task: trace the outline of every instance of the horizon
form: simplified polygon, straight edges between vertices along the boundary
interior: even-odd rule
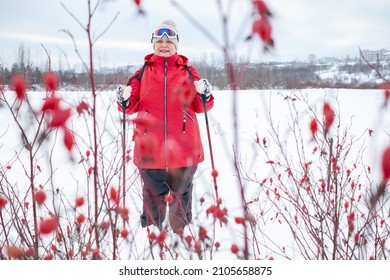
[[[326,63],[338,61],[341,62],[349,60],[353,61],[362,60],[359,49],[357,55],[352,55],[348,54],[345,56],[338,57],[336,56],[327,55],[319,57],[314,53],[308,53],[306,59],[300,60],[301,59],[287,60],[278,60],[256,61],[246,61],[246,63],[253,64],[273,64],[279,63],[283,64],[290,63]],[[137,67],[141,66],[143,62],[137,64],[133,63],[126,64],[113,66],[100,65],[94,69],[100,70],[105,69],[115,69]],[[376,49],[361,49],[362,52],[375,53],[386,53],[386,58],[382,60],[387,63],[390,59],[390,50],[383,48],[378,48]],[[198,56],[191,59],[192,62],[198,62],[204,60],[209,61],[218,56],[218,58],[223,59],[223,54],[218,54],[212,55],[203,54]],[[66,70],[74,70],[78,73],[82,73],[81,69],[84,67],[82,61],[78,61],[80,62],[76,63]],[[8,66],[0,60],[0,66],[8,69],[12,68],[13,64],[20,62],[18,61],[9,62]],[[32,66],[40,68],[47,68],[43,65],[47,63],[42,60],[37,64],[41,64]],[[62,57],[55,57],[55,60],[59,61],[60,66],[66,64],[66,61],[61,61]],[[53,71],[59,71],[59,65],[52,64]],[[28,57],[32,51],[29,49],[24,49],[24,51],[28,53]],[[23,43],[18,48],[24,48]],[[18,50],[14,52],[19,52],[19,49]],[[30,60],[29,56],[27,59]],[[53,57],[50,58],[53,60]]]

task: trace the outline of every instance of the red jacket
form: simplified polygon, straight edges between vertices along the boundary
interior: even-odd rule
[[[184,56],[176,54],[167,58],[150,54],[144,58],[148,65],[145,69],[140,82],[137,78],[131,80],[130,84],[132,88],[129,107],[125,110],[127,114],[132,114],[137,112],[137,116],[133,121],[135,125],[134,139],[135,143],[134,152],[134,164],[140,168],[161,169],[172,167],[183,167],[197,164],[204,160],[204,155],[196,113],[204,113],[204,105],[200,97],[196,92],[195,87],[185,66],[189,60]],[[194,81],[199,80],[199,75],[194,67],[188,66]],[[207,111],[213,107],[214,99],[212,95],[206,104]],[[133,74],[138,75],[141,68]]]

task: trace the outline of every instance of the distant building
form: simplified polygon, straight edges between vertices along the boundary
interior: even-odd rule
[[[383,55],[385,61],[390,61],[390,51],[386,51]]]
[[[367,61],[372,62],[381,61],[385,61],[390,60],[390,51],[385,49],[380,49],[382,50],[362,50],[360,54],[360,59],[361,59],[365,58]]]

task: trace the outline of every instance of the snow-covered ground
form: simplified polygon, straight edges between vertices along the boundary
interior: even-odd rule
[[[234,164],[234,150],[237,156],[237,161],[250,175],[258,176],[259,180],[266,177],[271,172],[264,157],[256,149],[256,139],[268,138],[271,123],[278,126],[286,141],[294,141],[288,126],[292,116],[286,99],[300,97],[307,100],[307,104],[297,101],[296,106],[301,106],[299,118],[302,129],[302,137],[309,146],[311,137],[309,126],[310,114],[305,106],[310,105],[314,111],[321,115],[323,101],[329,102],[340,115],[340,124],[351,125],[351,134],[362,135],[369,129],[374,130],[372,142],[369,146],[368,153],[374,179],[380,180],[379,158],[385,146],[389,144],[390,114],[382,109],[384,97],[383,90],[308,89],[296,91],[286,90],[237,91],[235,99],[231,91],[214,91],[215,105],[208,115],[215,166],[219,173],[217,179],[219,195],[228,211],[228,224],[221,227],[218,222],[214,223],[211,215],[206,214],[207,207],[216,203],[205,123],[203,114],[198,115],[202,133],[206,159],[200,165],[195,178],[193,204],[194,222],[191,228],[196,236],[200,226],[205,227],[209,235],[215,237],[213,242],[219,242],[221,246],[218,250],[206,251],[204,258],[223,259],[234,259],[238,258],[230,250],[232,243],[243,249],[242,226],[234,223],[234,218],[242,215],[242,204],[238,179]],[[72,210],[71,206],[76,196],[91,195],[92,180],[87,174],[89,163],[85,156],[86,151],[90,149],[92,132],[91,121],[92,116],[85,112],[80,115],[74,110],[68,125],[75,133],[77,145],[70,154],[62,144],[62,133],[52,134],[39,151],[35,165],[41,169],[36,178],[36,185],[42,184],[50,197],[59,197],[54,194],[50,196],[50,190],[59,190],[64,204],[55,203],[58,207],[60,215],[64,218],[71,217]],[[121,114],[117,111],[114,92],[100,92],[98,99],[98,131],[100,144],[103,177],[105,187],[121,187]],[[22,198],[29,182],[26,175],[28,152],[23,146],[18,128],[8,109],[1,107],[2,123],[0,127],[0,167],[13,166],[7,172],[7,178],[19,191]],[[127,165],[127,185],[126,204],[130,209],[130,239],[120,241],[119,252],[122,259],[152,259],[146,230],[140,228],[139,217],[141,210],[141,183],[135,168],[130,160]],[[61,92],[57,94],[63,98],[65,106],[74,108],[83,100],[91,103],[91,95],[87,92]],[[263,231],[274,232],[274,242],[278,244],[289,244],[289,235],[285,234],[281,225],[275,223],[270,225]],[[247,202],[257,197],[262,190],[257,183],[243,180]],[[174,247],[174,242],[179,242],[179,258],[198,258],[193,253],[189,255],[185,249],[184,242],[172,234],[168,236],[167,243]],[[24,112],[31,110],[24,106],[19,115],[22,124],[32,138],[35,121]],[[33,110],[39,110],[43,102],[45,92],[28,92],[29,98]],[[39,216],[46,216],[50,208],[39,208]],[[129,122],[126,139],[131,139],[132,126]],[[264,258],[269,256],[269,252],[263,250],[260,257]],[[51,152],[53,156],[51,163],[47,160]],[[156,245],[153,249],[158,256],[159,249]],[[82,208],[85,214],[92,209]],[[129,151],[132,147],[130,140],[127,146]],[[52,181],[47,176],[54,173]],[[176,258],[166,253],[166,258]],[[11,98],[11,93],[7,92],[7,98]],[[232,109],[235,102],[236,111]],[[85,160],[80,162],[83,156]]]
[[[345,63],[334,63],[329,69],[316,71],[316,74],[323,82],[340,83],[347,85],[361,85],[366,83],[375,84],[383,84],[383,78],[379,77],[375,70],[371,70],[371,71],[367,73],[359,72],[355,72],[349,73],[345,71],[340,70],[341,66],[345,66]],[[389,80],[390,76],[389,67],[387,62],[381,67],[385,67],[386,70],[381,74],[385,79]]]

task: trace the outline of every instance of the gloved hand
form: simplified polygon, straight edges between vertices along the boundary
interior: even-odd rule
[[[119,86],[116,91],[117,98],[118,102],[122,105],[123,108],[127,108],[129,105],[129,99],[131,94],[131,90],[132,90],[131,86]]]
[[[202,99],[203,100],[208,101],[210,98],[212,87],[210,83],[209,83],[207,79],[201,79],[197,81],[194,81],[194,84],[196,88],[196,90],[200,95]]]

